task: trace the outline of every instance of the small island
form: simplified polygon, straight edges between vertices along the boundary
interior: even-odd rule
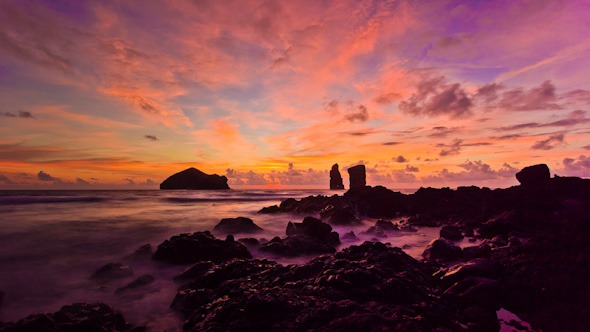
[[[220,176],[216,174],[207,174],[193,167],[192,167],[175,174],[169,177],[160,184],[160,190],[176,190],[180,189],[199,190],[215,190],[230,189],[227,183],[228,179],[224,176]]]

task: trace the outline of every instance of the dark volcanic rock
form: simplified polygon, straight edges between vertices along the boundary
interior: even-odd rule
[[[339,237],[338,233],[332,231],[332,227],[328,224],[324,223],[318,219],[311,217],[305,217],[302,223],[295,223],[289,222],[287,226],[286,233],[287,236],[300,235],[304,235],[312,237],[320,241],[325,242],[333,246],[340,244]]]
[[[440,298],[430,278],[421,265],[398,248],[389,248],[383,244],[367,242],[360,246],[353,246],[333,255],[320,256],[306,264],[283,266],[263,260],[231,261],[215,267],[212,271],[183,286],[176,296],[171,307],[181,313],[186,320],[184,331],[441,331],[466,331],[460,325],[456,308]]]
[[[203,232],[198,232],[191,234],[182,234],[174,236],[160,244],[151,259],[174,264],[181,264],[194,263],[200,261],[211,261],[215,263],[220,263],[235,258],[240,258],[245,259],[252,258],[251,254],[245,246],[235,241],[225,241],[217,239],[210,232],[207,231]]]
[[[335,207],[331,205],[329,205],[321,210],[320,213],[321,219],[332,225],[357,225],[361,223],[361,222],[353,213],[350,208]]]
[[[369,235],[374,236],[378,238],[386,238],[387,236],[383,230],[379,227],[375,226],[371,226],[365,231],[360,233],[364,235]]]
[[[537,185],[535,184],[546,183],[550,178],[550,172],[548,166],[545,164],[540,164],[536,165],[530,166],[524,168],[519,172],[516,175],[517,180],[524,186]]]
[[[117,294],[130,290],[145,286],[153,282],[155,279],[153,276],[149,275],[143,275],[138,277],[134,280],[125,286],[116,289],[115,294]]]
[[[310,236],[306,235],[292,235],[283,239],[276,237],[260,247],[260,251],[283,257],[311,256],[337,252],[334,246]]]
[[[445,238],[453,241],[457,241],[462,239],[464,238],[459,227],[452,225],[446,225],[441,228],[440,232],[440,236],[441,238]]]
[[[224,218],[214,227],[214,231],[227,234],[244,233],[254,233],[262,231],[263,229],[256,225],[251,219],[243,217],[239,217],[235,218]]]
[[[338,164],[337,163],[332,166],[332,167],[330,171],[330,189],[333,190],[342,190],[344,189],[343,180],[340,173],[338,168]]]
[[[492,253],[491,247],[487,244],[480,244],[482,245],[467,247],[463,248],[463,258],[465,259],[486,258],[490,258],[491,256],[491,251]]]
[[[255,238],[241,238],[237,240],[237,241],[243,244],[248,247],[255,247],[255,248],[259,247],[261,243],[262,242]]]
[[[366,186],[366,170],[365,165],[359,165],[348,168],[348,170],[350,181],[350,189],[362,188]]]
[[[133,275],[133,271],[131,267],[120,263],[109,263],[104,266],[96,270],[91,276],[92,279],[96,279],[100,280],[105,281],[123,278]]]
[[[350,231],[346,233],[340,238],[344,241],[356,241],[360,240],[358,238],[353,231]]]
[[[190,168],[173,175],[169,177],[160,184],[160,189],[181,189],[204,190],[230,189],[227,183],[228,179],[224,176],[220,176],[216,174],[209,175],[200,171],[195,168]]]
[[[365,187],[349,190],[344,195],[344,199],[348,200],[352,206],[356,208],[360,215],[366,216],[372,218],[392,218],[397,216],[407,210],[408,197],[400,192],[394,192],[384,187],[380,186],[370,187],[365,185]]]
[[[494,310],[498,310],[501,308],[504,301],[504,290],[502,286],[498,281],[483,277],[471,276],[459,281],[445,291],[444,294],[456,300],[462,307],[466,308],[475,305],[483,306],[483,307]]]
[[[130,326],[119,311],[105,304],[99,303],[75,303],[75,304],[62,307],[59,311],[52,314],[39,314],[31,315],[18,321],[19,322],[6,324],[1,332],[39,332],[43,331],[60,332],[72,332],[76,331],[93,332],[109,332],[128,331]]]
[[[499,268],[491,260],[483,258],[478,258],[467,262],[458,264],[449,268],[444,268],[436,272],[434,276],[439,279],[445,289],[459,281],[472,276],[484,277],[494,279],[498,277],[499,273]]]
[[[422,255],[425,259],[430,260],[450,260],[458,258],[461,256],[462,252],[461,248],[455,245],[448,240],[439,238],[440,239],[433,240],[426,248]]]
[[[187,280],[196,278],[201,276],[208,272],[214,265],[211,261],[202,261],[194,264],[188,267],[181,273],[172,279],[177,282],[181,282]]]
[[[146,257],[146,256],[150,257],[152,256],[154,251],[152,245],[150,244],[145,244],[137,249],[134,253],[134,256],[139,257]]]

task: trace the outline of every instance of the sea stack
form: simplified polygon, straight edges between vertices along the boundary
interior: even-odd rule
[[[358,165],[350,168],[348,170],[350,181],[350,189],[358,188],[362,188],[366,186],[366,172],[365,165]]]
[[[524,168],[519,172],[516,175],[517,180],[524,186],[529,186],[534,185],[545,182],[550,180],[550,170],[546,164],[539,164],[537,165],[529,166]]]
[[[220,176],[216,174],[210,175],[202,172],[195,168],[190,168],[173,175],[168,178],[160,184],[160,189],[174,190],[175,189],[205,190],[230,189],[227,183],[228,179],[224,176]]]
[[[339,171],[339,166],[337,163],[332,166],[330,173],[330,189],[333,190],[342,190],[344,189],[343,180]]]

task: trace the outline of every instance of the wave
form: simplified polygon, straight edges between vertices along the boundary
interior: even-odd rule
[[[201,198],[179,197],[169,197],[163,199],[167,201],[180,203],[189,202],[244,202],[267,201],[275,201],[279,199],[277,197],[259,198],[236,197],[219,198]]]
[[[99,202],[108,200],[109,198],[105,197],[91,196],[24,196],[20,197],[0,197],[0,205],[13,205],[28,204],[51,203],[60,203],[83,202]]]

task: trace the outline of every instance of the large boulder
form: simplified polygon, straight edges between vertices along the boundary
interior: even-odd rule
[[[516,177],[519,182],[524,186],[537,185],[535,184],[543,183],[547,182],[550,178],[550,172],[548,166],[545,164],[539,164],[537,165],[529,166],[522,169],[520,172],[516,173]]]
[[[319,240],[316,238],[306,235],[292,235],[282,239],[277,236],[267,243],[261,246],[259,250],[270,254],[282,257],[314,256],[324,254],[337,252],[334,246],[324,241]]]
[[[451,241],[441,238],[433,240],[429,243],[422,255],[425,259],[430,260],[450,260],[458,258],[461,256],[462,252],[461,248],[455,245]]]
[[[344,189],[343,180],[339,171],[338,167],[339,167],[337,163],[332,166],[332,167],[330,171],[330,189],[333,190],[342,190]]]
[[[263,229],[255,224],[250,218],[240,217],[235,218],[224,218],[214,227],[214,231],[221,233],[227,234],[244,233],[256,233],[262,231]]]
[[[295,223],[289,222],[286,229],[286,235],[289,236],[298,235],[302,235],[309,236],[323,242],[325,242],[333,246],[340,244],[339,237],[339,233],[333,232],[331,226],[323,222],[318,219],[311,217],[305,217],[302,223]]]
[[[209,175],[195,168],[191,168],[184,170],[169,177],[160,184],[160,189],[181,189],[204,190],[230,189],[227,183],[228,179],[224,176],[220,176],[216,174]]]
[[[152,257],[153,260],[161,261],[174,264],[187,264],[202,261],[211,261],[215,263],[221,263],[236,258],[248,259],[252,257],[250,253],[246,247],[240,243],[235,241],[230,236],[226,241],[215,238],[209,231],[204,232],[197,232],[190,234],[186,233],[174,236],[160,244]]]
[[[365,165],[355,165],[357,166],[350,167],[348,170],[350,182],[350,189],[361,188],[365,187],[366,185],[366,172]]]
[[[355,215],[350,207],[334,207],[333,205],[329,205],[320,211],[320,215],[323,220],[332,225],[357,225],[362,223]]]

